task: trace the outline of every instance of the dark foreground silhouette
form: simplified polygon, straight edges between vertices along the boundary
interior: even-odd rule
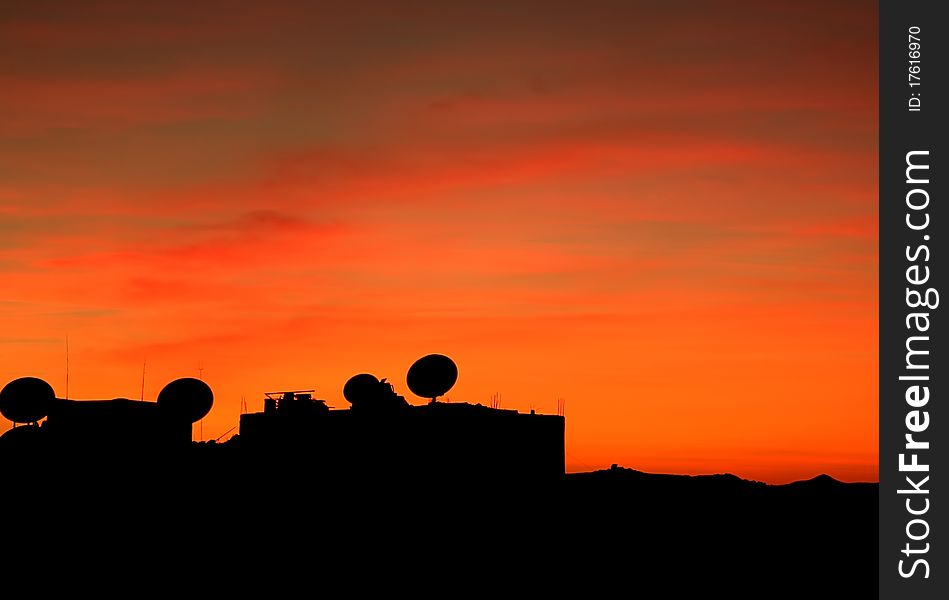
[[[335,597],[474,596],[673,598],[875,598],[877,575],[877,484],[844,484],[826,476],[786,485],[768,485],[727,475],[697,476],[655,475],[622,468],[564,475],[564,416],[540,415],[469,404],[436,402],[457,380],[458,370],[449,358],[431,354],[414,363],[407,376],[410,390],[432,402],[412,406],[385,381],[364,373],[350,378],[343,390],[351,408],[332,410],[305,390],[268,395],[262,412],[242,415],[239,434],[223,444],[190,442],[190,427],[213,406],[213,393],[201,380],[181,379],[168,383],[154,403],[124,399],[79,401],[57,398],[48,383],[31,377],[14,380],[0,390],[0,414],[22,425],[0,436],[0,564],[8,582],[77,595],[83,584],[97,596],[113,587],[124,596],[195,593],[201,588],[217,596],[236,584],[238,597],[256,593],[267,598],[305,594]]]
[[[243,457],[236,447],[197,444],[175,460],[93,464],[91,457],[61,460],[40,471],[8,468],[1,502],[6,543],[32,557],[60,555],[60,560],[90,560],[104,570],[144,569],[150,579],[161,563],[162,579],[184,577],[186,572],[200,578],[254,581],[280,568],[279,581],[311,584],[340,577],[364,592],[382,592],[397,584],[414,590],[429,586],[452,598],[463,589],[527,589],[533,593],[575,590],[586,597],[685,598],[834,597],[873,598],[877,577],[877,484],[845,484],[824,476],[787,485],[768,485],[727,475],[699,476],[652,475],[621,468],[565,476],[543,482],[440,479],[364,473],[327,477],[302,465],[272,471]]]

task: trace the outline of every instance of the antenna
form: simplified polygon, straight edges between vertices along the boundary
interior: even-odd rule
[[[145,374],[146,370],[146,359],[143,358],[142,378],[141,383],[141,390],[140,401],[144,401]]]
[[[497,392],[491,396],[491,408],[496,409],[500,409],[501,401],[501,396],[500,392]]]
[[[69,337],[67,332],[65,341],[66,357],[66,371],[65,394],[65,399],[69,399]]]

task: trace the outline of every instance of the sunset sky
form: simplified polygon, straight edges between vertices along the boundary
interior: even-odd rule
[[[558,398],[566,399],[566,458],[569,472],[620,464],[649,472],[728,473],[775,483],[828,474],[847,481],[877,479],[877,19],[875,2],[476,1],[386,2],[4,1],[0,14],[0,385],[26,374],[44,378],[64,397],[68,335],[70,398],[139,397],[144,360],[146,400],[176,377],[201,375],[214,389],[217,403],[202,425],[205,440],[237,426],[242,396],[257,411],[267,390],[313,388],[334,407],[347,407],[340,390],[348,377],[364,370],[389,379],[412,402],[404,374],[415,358],[435,351],[455,358],[461,374],[449,400],[485,403],[500,392],[502,407],[555,413]]]

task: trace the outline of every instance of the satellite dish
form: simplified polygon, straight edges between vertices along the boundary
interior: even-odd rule
[[[197,422],[209,413],[213,404],[213,393],[210,387],[203,381],[193,378],[182,378],[173,381],[165,386],[158,395],[157,402],[160,411],[169,418],[178,421],[192,423]]]
[[[355,375],[348,380],[344,386],[343,390],[343,394],[346,400],[354,406],[364,405],[371,402],[379,396],[380,381],[374,375],[365,373]]]
[[[418,396],[434,400],[448,392],[456,383],[458,376],[458,370],[456,365],[449,357],[438,354],[431,354],[418,359],[409,369],[407,375],[407,384],[410,390]]]
[[[48,415],[50,409],[55,399],[55,393],[53,389],[48,383],[41,379],[33,377],[24,377],[13,380],[0,391],[0,414],[15,423],[29,423],[37,421]]]

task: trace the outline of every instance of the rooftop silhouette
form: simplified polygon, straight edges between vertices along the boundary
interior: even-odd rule
[[[354,473],[374,472],[377,476],[419,478],[553,480],[564,475],[564,418],[559,415],[522,414],[516,411],[464,403],[447,403],[438,401],[458,380],[458,368],[448,356],[430,353],[413,363],[407,373],[408,388],[429,402],[416,406],[406,401],[388,381],[363,372],[348,379],[342,390],[351,407],[331,410],[324,401],[313,397],[313,390],[267,393],[263,412],[241,415],[239,433],[222,445],[221,456],[239,455],[243,464],[262,463],[285,474],[301,468],[325,477],[345,477]],[[164,454],[188,452],[192,425],[208,414],[214,403],[213,391],[201,380],[190,378],[174,380],[162,389],[155,403],[124,399],[81,401],[56,398],[53,388],[43,380],[27,377],[12,381],[0,391],[0,413],[13,421],[26,423],[26,427],[15,427],[0,439],[0,446],[14,460],[29,460],[46,452],[114,451],[115,459],[131,462],[143,457],[159,461]]]

